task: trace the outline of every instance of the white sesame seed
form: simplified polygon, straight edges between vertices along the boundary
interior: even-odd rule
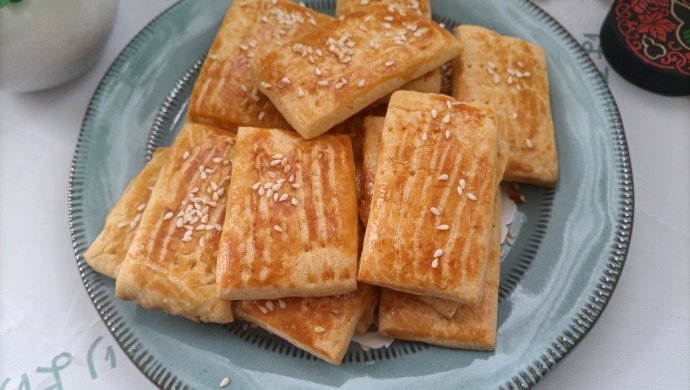
[[[524,67],[524,64],[520,61],[517,62],[518,67],[522,67],[520,68]]]
[[[258,115],[258,119],[259,121],[263,120],[265,116],[265,112],[263,111],[261,111]]]
[[[431,114],[432,118],[436,118],[438,114],[438,112],[435,108],[431,110]]]
[[[467,194],[468,199],[472,200],[473,201],[477,201],[477,197],[472,193],[468,193],[468,196]]]
[[[459,196],[462,196],[463,192],[463,188],[460,186],[459,185],[456,189],[457,192]]]
[[[531,73],[529,72],[525,72],[522,74],[525,78],[526,76],[526,78],[531,76]]]
[[[176,220],[176,227],[181,228],[183,227],[184,223],[184,219],[180,218]]]
[[[303,89],[301,88],[303,87],[298,87],[297,92],[297,96],[300,97],[304,97],[305,95],[305,93]]]
[[[466,185],[466,183],[465,179],[460,179],[459,184],[459,186],[463,189],[465,189]]]
[[[287,174],[291,169],[291,165],[289,164],[288,164],[284,167],[283,172],[283,173]]]
[[[450,100],[446,100],[445,105],[446,103],[447,108],[450,110],[452,107],[452,102]]]
[[[262,313],[263,314],[267,314],[268,310],[263,306],[259,306],[259,308]]]
[[[442,175],[438,176],[438,180],[445,181],[447,181],[449,178],[450,177],[446,174],[440,174]]]
[[[282,83],[285,84],[290,84],[291,82],[291,80],[286,76],[284,76],[281,80]]]
[[[222,226],[219,224],[214,224],[213,227],[215,230],[219,232],[222,231]]]
[[[164,215],[163,220],[165,221],[173,218],[174,214],[173,212],[168,212]]]
[[[219,385],[220,388],[224,388],[225,387],[230,383],[230,379],[226,377],[224,377],[221,381]]]
[[[329,83],[328,80],[321,80],[317,81],[317,83],[319,86],[328,86]]]
[[[275,230],[273,231],[279,232],[283,232],[283,229],[278,225],[274,225],[273,229]]]
[[[277,176],[277,174],[276,173],[272,171],[268,171],[268,176],[272,178],[278,177]]]
[[[315,328],[314,326],[314,331],[317,333],[321,333],[325,332],[325,328],[324,328],[320,326],[316,326]]]
[[[277,160],[273,160],[270,162],[270,166],[273,167],[274,167],[280,164],[281,162],[281,160],[279,160],[275,159]]]
[[[146,205],[146,203],[142,203],[137,206],[137,211],[143,211],[145,209]]]
[[[359,88],[363,88],[364,87],[366,83],[366,79],[360,79],[358,83],[358,86]]]
[[[511,115],[511,118],[514,120],[518,118],[518,116],[517,112],[513,112]]]
[[[265,194],[266,190],[265,191],[264,187],[259,187],[258,191],[258,195],[261,196],[263,196]]]
[[[440,215],[440,211],[435,207],[431,207],[431,213],[434,215],[438,216]]]
[[[435,269],[436,268],[438,267],[439,263],[439,262],[438,258],[434,258],[431,264],[431,267]]]
[[[442,249],[437,249],[434,253],[434,258],[437,258],[443,255],[444,254],[444,250]]]
[[[286,200],[289,196],[287,193],[284,193],[279,197],[278,201],[282,201],[281,202]]]
[[[322,72],[320,68],[318,67],[316,67],[314,71],[316,76],[321,76],[322,74]]]
[[[275,192],[278,191],[281,189],[282,185],[283,184],[277,183],[275,184],[270,188]]]
[[[500,83],[501,78],[500,77],[498,74],[494,74],[493,77],[493,82],[497,84]]]
[[[299,203],[296,197],[292,197],[291,200],[291,204],[294,206],[298,206],[298,202]]]
[[[421,137],[423,141],[426,141],[428,138],[427,134],[428,133],[424,132]]]
[[[450,114],[447,114],[443,117],[442,122],[446,124],[448,124],[449,123],[451,119]]]
[[[274,190],[270,189],[269,188],[266,192],[266,197],[269,198],[273,197],[274,193]]]
[[[439,225],[435,228],[438,230],[444,231],[449,229],[449,225],[445,224],[441,224],[443,225]]]
[[[292,187],[296,189],[300,189],[301,188],[301,184],[297,183],[293,183],[292,186]]]
[[[273,201],[276,202],[277,202],[279,197],[279,193],[275,192],[273,195]]]
[[[201,237],[199,240],[199,246],[204,247],[205,247],[205,241],[204,237]]]
[[[278,302],[278,304],[281,309],[285,309],[286,307],[286,302],[281,299],[279,299]]]
[[[223,165],[228,165],[230,162],[230,160],[226,159],[222,161]]]
[[[120,222],[117,226],[117,228],[122,228],[129,225],[129,223],[127,222]]]
[[[206,172],[205,170],[203,173],[202,171],[200,176],[202,180],[206,180],[208,177],[207,173]]]
[[[214,61],[218,59],[219,58],[218,55],[214,54],[209,54],[208,58],[209,57],[212,60]]]
[[[496,67],[495,63],[494,63],[490,61],[487,64],[489,68],[493,69],[497,68]]]
[[[279,179],[276,181],[276,183],[281,184],[283,184],[286,180],[283,178]]]
[[[395,63],[395,61],[391,60],[387,60],[389,61],[386,61],[384,65],[387,67],[390,67],[394,65]]]
[[[450,130],[446,130],[444,134],[446,140],[450,139],[451,134]]]
[[[216,157],[212,159],[213,163],[217,163],[215,164],[221,163],[223,159],[219,157]]]
[[[190,156],[190,152],[189,151],[185,151],[182,156],[183,160],[185,160]]]
[[[265,304],[266,308],[270,311],[273,311],[274,309],[274,303],[273,305],[272,301],[267,301]]]
[[[288,182],[293,182],[294,180],[294,174],[291,174],[288,179]]]
[[[525,143],[528,148],[533,148],[533,144],[532,140],[528,138],[529,139],[526,139]]]
[[[256,182],[252,187],[251,186],[252,190],[257,190],[261,186],[261,182]]]
[[[241,88],[242,92],[247,93],[248,91],[248,87],[244,84],[240,84],[240,90]]]

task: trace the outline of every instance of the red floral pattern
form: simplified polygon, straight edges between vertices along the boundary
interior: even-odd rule
[[[667,34],[675,30],[677,24],[673,22],[665,17],[663,13],[659,12],[655,12],[650,14],[640,14],[638,17],[639,23],[638,28],[638,32],[642,34],[648,33],[653,37],[665,43]]]

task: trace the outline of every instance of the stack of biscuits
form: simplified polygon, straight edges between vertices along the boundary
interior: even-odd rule
[[[228,10],[192,91],[187,120],[171,146],[158,149],[151,160],[130,183],[107,216],[104,228],[84,256],[95,270],[116,279],[116,297],[201,322],[228,323],[238,317],[257,325],[332,364],[340,364],[354,333],[374,329],[383,335],[449,347],[486,350],[495,349],[500,258],[500,182],[506,180],[545,186],[555,185],[558,171],[555,137],[551,116],[545,54],[539,46],[476,26],[458,26],[452,34],[432,21],[429,0],[338,0],[335,19],[286,0],[235,0]],[[452,96],[441,94],[441,66],[452,64]]]

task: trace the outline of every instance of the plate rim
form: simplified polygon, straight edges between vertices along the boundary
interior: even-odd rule
[[[539,359],[523,364],[500,388],[530,388],[538,382],[582,340],[597,322],[607,305],[620,278],[629,250],[634,218],[634,183],[629,150],[620,112],[611,91],[590,57],[569,31],[547,12],[530,0],[518,0],[519,5],[551,29],[562,39],[569,50],[573,50],[579,67],[593,84],[593,92],[604,105],[615,159],[615,171],[618,175],[617,188],[619,195],[615,209],[616,222],[613,227],[612,242],[608,243],[608,251],[601,254],[602,258],[606,256],[604,269],[593,289],[586,293],[587,302],[576,311],[577,315],[570,319],[570,324],[541,354]],[[84,137],[104,89],[109,85],[111,79],[137,47],[166,16],[190,0],[179,0],[161,12],[136,34],[118,54],[101,79],[89,101],[78,136],[70,169],[68,192],[68,215],[71,240],[78,270],[84,286],[96,310],[113,337],[128,358],[142,374],[156,386],[163,389],[177,388],[188,389],[193,388],[179,378],[147,351],[144,344],[130,334],[128,327],[123,330],[114,325],[120,319],[115,310],[108,302],[112,299],[99,288],[103,282],[91,283],[88,279],[94,272],[83,259],[83,252],[86,245],[83,228],[83,212],[74,208],[80,206],[83,187],[84,168],[80,162],[84,155]]]

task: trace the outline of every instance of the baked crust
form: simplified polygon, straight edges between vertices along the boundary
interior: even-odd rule
[[[249,68],[250,62],[260,53],[268,47],[274,47],[293,37],[314,29],[325,22],[332,20],[329,16],[321,14],[287,0],[236,0],[230,6],[213,42],[193,90],[189,106],[189,116],[192,121],[206,123],[235,131],[238,126],[261,126],[283,128],[289,128],[289,125],[268,99],[253,84]]]
[[[199,124],[186,124],[174,142],[168,159],[161,171],[116,281],[116,294],[119,299],[134,300],[144,308],[161,310],[171,314],[183,316],[196,321],[225,323],[233,321],[231,302],[217,298],[215,282],[216,261],[221,228],[225,214],[225,194],[232,168],[231,161],[235,139],[234,133],[217,128]]]
[[[272,299],[290,296],[328,296],[355,291],[358,241],[357,205],[351,139],[344,135],[325,135],[314,140],[305,140],[293,132],[284,130],[240,127],[234,160],[233,180],[230,186],[226,219],[220,246],[217,277],[220,296],[229,299]]]
[[[398,91],[392,97],[385,120],[370,212],[365,235],[358,277],[360,281],[420,295],[427,295],[467,303],[477,303],[481,297],[486,271],[487,248],[490,235],[495,186],[497,143],[492,113],[480,107],[457,102],[447,96],[403,91]]]
[[[496,346],[498,299],[498,290],[500,274],[500,204],[501,198],[500,193],[495,199],[493,225],[491,243],[488,259],[488,271],[481,301],[475,305],[459,305],[452,318],[446,317],[419,300],[417,296],[383,288],[380,301],[378,326],[381,334],[396,338],[424,342],[454,348],[485,350],[493,350]]]
[[[169,148],[158,148],[151,159],[137,175],[132,179],[106,217],[103,229],[84,254],[84,258],[91,267],[98,272],[115,279],[133,238],[143,213],[151,195],[151,191],[166,160],[170,153]]]
[[[237,316],[251,322],[284,339],[294,345],[331,364],[339,365],[346,352],[360,319],[375,305],[377,297],[375,287],[361,283],[356,291],[338,296],[304,298],[296,297],[273,300],[241,301],[237,303],[236,310]]]
[[[460,44],[452,35],[431,21],[409,13],[401,14],[382,4],[374,4],[364,10],[356,11],[324,25],[260,56],[252,64],[253,79],[297,132],[305,138],[314,138],[405,84],[437,68],[460,53]]]
[[[431,20],[431,11],[430,2],[427,0],[414,1],[416,0],[336,0],[336,17],[360,10],[374,4],[384,4],[395,8],[404,12],[408,12]]]
[[[455,60],[453,66],[453,95],[456,99],[472,103],[492,105],[495,109],[496,121],[500,133],[506,132],[510,145],[506,171],[502,179],[552,187],[558,179],[558,160],[553,123],[551,113],[547,67],[544,50],[536,45],[517,38],[502,36],[495,32],[481,27],[463,25],[456,28],[453,32],[463,45],[462,55]]]

